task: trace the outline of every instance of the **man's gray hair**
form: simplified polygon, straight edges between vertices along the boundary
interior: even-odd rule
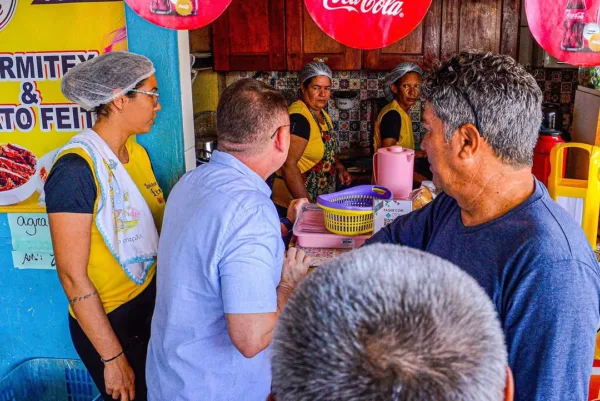
[[[481,135],[505,164],[516,166],[532,165],[533,150],[537,141],[539,128],[542,120],[541,106],[543,95],[533,76],[512,58],[508,56],[489,53],[463,52],[443,65],[436,66],[432,72],[424,77],[422,87],[422,97],[430,102],[437,117],[443,122],[446,141],[449,142],[456,130],[463,125],[469,123],[474,124],[478,120]],[[475,117],[469,101],[477,114]]]
[[[375,401],[379,400],[442,401],[503,401],[506,381],[507,354],[503,334],[493,304],[475,280],[451,263],[418,250],[392,245],[372,245],[348,253],[318,268],[308,276],[292,295],[280,317],[273,343],[272,365],[273,377],[272,388],[276,401],[331,400]]]

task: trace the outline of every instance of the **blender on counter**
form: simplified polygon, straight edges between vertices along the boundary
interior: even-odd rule
[[[533,175],[547,187],[548,185],[548,178],[550,174],[550,153],[553,147],[561,143],[566,143],[562,138],[561,131],[557,129],[557,122],[560,124],[558,108],[548,106],[543,108],[543,120],[540,128],[538,141],[534,149],[533,164],[532,171]],[[563,163],[563,177],[566,166],[566,151]]]

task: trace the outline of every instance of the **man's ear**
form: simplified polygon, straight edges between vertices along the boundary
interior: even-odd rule
[[[277,131],[273,140],[275,145],[276,149],[282,152],[284,152],[286,148],[286,140],[289,141],[289,136],[290,135],[285,132],[285,128],[282,126],[283,127],[279,127]]]
[[[267,399],[267,401],[275,401],[275,399],[272,393],[270,394],[269,395]]]
[[[474,125],[470,124],[465,124],[458,128],[452,140],[457,141],[456,146],[460,147],[459,148],[459,153],[460,157],[466,159],[472,157],[481,151],[481,147],[483,143],[483,139]]]
[[[512,372],[509,366],[507,364],[506,369],[506,378],[505,397],[505,401],[513,401],[514,395],[514,381],[513,377]]]

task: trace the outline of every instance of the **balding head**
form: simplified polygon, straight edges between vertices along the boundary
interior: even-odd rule
[[[289,123],[289,116],[287,110],[287,104],[282,94],[270,86],[260,81],[252,79],[242,79],[235,82],[226,88],[221,96],[217,110],[217,133],[219,150],[234,154],[244,154],[250,156],[256,156],[264,152],[272,141],[272,133],[278,128]]]

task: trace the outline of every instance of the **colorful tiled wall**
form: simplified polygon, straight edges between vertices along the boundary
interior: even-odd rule
[[[347,148],[369,147],[373,133],[372,116],[374,104],[372,100],[384,97],[384,81],[386,72],[355,71],[337,71],[333,73],[332,86],[332,91],[353,90],[359,92],[360,101],[357,101],[354,108],[347,111],[338,110],[332,97],[326,110],[332,119],[342,149]],[[541,68],[532,70],[533,75],[544,92],[544,102],[559,104],[564,120],[563,126],[570,130],[575,92],[577,87],[578,75],[578,70],[554,70]],[[282,91],[289,103],[296,100],[299,84],[296,72],[237,72],[227,74],[227,85],[238,79],[253,77],[261,80]],[[419,143],[422,135],[420,122],[421,108],[418,103],[410,112],[413,122],[416,143]]]
[[[563,117],[563,128],[570,132],[572,121],[574,101],[575,101],[575,94],[578,84],[578,70],[574,69],[547,69],[539,68],[531,71],[538,84],[544,93],[544,102],[558,105]]]
[[[360,101],[356,101],[353,109],[345,111],[338,110],[332,97],[326,110],[331,118],[342,149],[349,148],[369,147],[373,133],[372,116],[374,104],[370,100],[384,97],[384,86],[385,72],[353,71],[337,71],[333,73],[332,86],[332,92],[344,90],[353,90],[358,92]],[[297,72],[236,72],[227,74],[227,85],[240,78],[255,78],[261,80],[282,91],[289,104],[297,99],[297,92],[299,85]],[[417,141],[420,142],[420,105],[417,104],[410,112],[413,122],[413,128]]]

